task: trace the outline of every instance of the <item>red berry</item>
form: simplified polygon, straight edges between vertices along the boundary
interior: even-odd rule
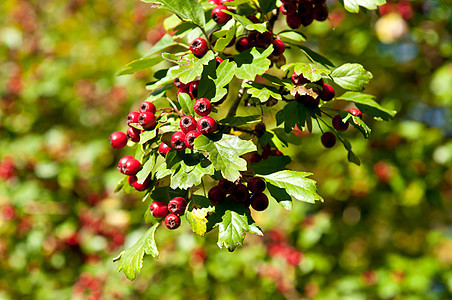
[[[221,10],[228,10],[226,6],[224,5],[218,5],[212,10],[212,14],[211,15],[213,20],[217,23],[221,25],[224,24],[232,18],[232,16]]]
[[[272,156],[283,156],[284,154],[279,150],[273,150],[271,151],[270,151],[269,155]]]
[[[131,123],[138,123],[138,121],[140,114],[139,112],[132,112],[128,114],[127,119],[127,125],[129,125]]]
[[[224,178],[220,180],[217,185],[223,193],[228,194],[229,194],[234,190],[235,184],[232,182]]]
[[[308,108],[313,109],[317,108],[320,102],[320,99],[318,98],[313,98],[312,96],[305,94],[307,95],[301,95],[297,93],[295,96],[295,100],[303,105]]]
[[[158,149],[159,154],[160,154],[165,157],[168,151],[171,150],[171,147],[166,144],[167,143],[161,142]]]
[[[219,205],[225,199],[226,195],[224,192],[222,192],[220,187],[219,186],[215,186],[211,188],[208,193],[208,197],[211,201],[213,206]]]
[[[171,144],[174,149],[178,151],[181,151],[185,149],[186,148],[185,141],[185,135],[183,132],[179,131],[174,133],[171,138]]]
[[[185,89],[179,88],[176,95],[177,99],[179,95],[181,93],[189,94],[189,89],[187,88]]]
[[[355,116],[356,116],[362,119],[362,112],[360,110],[353,108],[352,108],[348,110],[348,112]]]
[[[280,10],[283,15],[289,15],[287,16],[293,15],[297,12],[297,8],[295,3],[287,1],[285,3],[284,1],[280,7]]]
[[[174,81],[175,86],[180,89],[184,90],[189,88],[189,83],[182,83],[179,78],[175,78]]]
[[[240,52],[242,52],[250,48],[251,48],[251,44],[248,38],[246,37],[242,37],[238,39],[236,43],[236,49]]]
[[[318,21],[325,21],[328,17],[328,11],[326,7],[322,5],[315,5],[314,7],[313,14],[313,18]]]
[[[150,102],[146,101],[145,101],[140,104],[139,110],[141,113],[144,112],[150,112],[154,114],[156,113],[156,108],[154,104]]]
[[[165,218],[165,224],[168,229],[177,229],[180,225],[181,221],[179,216],[172,214],[168,214]]]
[[[180,120],[180,127],[183,133],[188,133],[189,131],[196,130],[196,121],[194,117],[190,116],[183,116]]]
[[[222,1],[220,0],[209,0],[208,3],[218,5],[222,4]]]
[[[150,211],[153,216],[157,218],[161,218],[165,217],[168,213],[168,210],[167,205],[165,202],[161,201],[155,201],[150,204]]]
[[[146,190],[149,186],[150,182],[150,178],[148,178],[142,183],[138,183],[138,179],[137,177],[133,175],[134,176],[129,176],[128,181],[131,186],[138,191],[142,191]]]
[[[311,82],[309,80],[305,78],[302,74],[299,75],[294,72],[291,77],[291,80],[294,85],[302,85],[306,83]]]
[[[211,103],[208,99],[204,98],[201,98],[197,100],[196,100],[193,106],[196,113],[201,116],[206,116],[211,113],[212,107]]]
[[[247,187],[243,184],[239,183],[234,188],[234,189],[231,194],[231,198],[232,198],[234,202],[241,203],[247,202],[247,201],[249,198],[249,192]]]
[[[194,142],[197,137],[201,135],[201,133],[200,132],[196,130],[191,130],[193,131],[188,132],[185,137],[185,143],[187,148],[192,149],[194,148]]]
[[[257,177],[253,177],[248,180],[248,188],[251,192],[256,193],[261,193],[266,189],[266,185],[265,181],[261,178]]]
[[[145,129],[150,129],[156,126],[156,119],[154,113],[145,111],[140,114],[139,120],[138,120],[141,126]]]
[[[197,57],[201,57],[205,55],[208,50],[208,46],[206,40],[202,38],[195,38],[190,44],[190,49],[195,56]]]
[[[197,130],[203,134],[209,134],[213,133],[216,129],[217,128],[217,124],[215,120],[211,117],[207,116],[200,118],[197,123]]]
[[[168,208],[169,212],[176,215],[180,215],[184,213],[187,205],[187,201],[182,197],[176,197],[171,200],[170,200],[168,204]]]
[[[313,6],[311,2],[306,2],[308,1],[299,3],[298,8],[298,15],[302,16],[300,17],[302,18],[312,15],[313,10]]]
[[[192,99],[193,99],[197,98],[198,94],[199,82],[199,80],[198,80],[191,82],[189,88],[189,93]]]
[[[128,175],[134,175],[139,171],[140,171],[142,167],[139,161],[137,160],[132,156],[128,155],[120,159],[118,163],[118,168],[123,174]]]
[[[290,15],[286,16],[286,21],[287,25],[293,29],[296,29],[300,27],[302,23],[302,17],[297,14],[293,14],[295,15]]]
[[[272,44],[274,49],[272,53],[273,56],[279,56],[283,54],[285,50],[285,46],[283,42],[281,40],[277,39],[276,39],[272,41]]]
[[[344,131],[348,129],[349,124],[348,122],[344,123],[342,120],[342,119],[341,115],[337,114],[332,118],[332,122],[333,128],[337,130],[338,131]]]
[[[306,27],[306,26],[310,25],[313,21],[314,20],[312,15],[301,16],[301,21],[302,25]]]
[[[329,148],[333,147],[335,145],[336,141],[336,136],[331,132],[324,132],[321,137],[321,141],[324,147]]]
[[[140,130],[133,127],[129,127],[127,131],[127,138],[133,142],[138,143],[140,140]]]
[[[222,58],[218,57],[216,57],[217,66],[221,64],[224,60]]]
[[[262,160],[262,156],[260,155],[256,152],[252,153],[249,159],[249,163],[252,164],[260,162]]]
[[[335,93],[334,89],[331,85],[325,84],[323,85],[323,89],[319,96],[320,96],[321,99],[325,101],[329,101],[333,99],[335,97]]]
[[[254,15],[248,15],[247,18],[248,19],[252,22],[255,23],[259,23],[259,19]]]
[[[268,207],[269,203],[268,197],[265,194],[261,193],[255,193],[251,198],[251,205],[254,210],[258,211],[262,211],[266,209]]]
[[[123,132],[113,132],[110,136],[109,140],[110,140],[111,147],[117,149],[123,148],[127,143],[127,135]]]
[[[272,33],[269,31],[267,31],[263,33],[258,33],[257,37],[256,38],[256,43],[257,47],[262,48],[266,48],[272,43],[273,37]]]

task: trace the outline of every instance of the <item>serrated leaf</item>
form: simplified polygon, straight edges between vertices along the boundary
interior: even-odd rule
[[[201,236],[204,236],[208,230],[208,215],[215,211],[214,207],[209,199],[205,197],[197,195],[193,195],[190,200],[190,202],[185,213],[185,216],[191,227],[193,232]]]
[[[204,135],[202,135],[195,139],[195,149],[200,150],[207,151],[209,155],[209,160],[212,162],[215,169],[221,171],[223,177],[233,182],[240,178],[240,171],[246,171],[247,161],[239,156],[257,150],[256,146],[251,141],[243,140],[234,135],[220,134],[216,134],[208,137]]]
[[[231,26],[224,37],[221,37],[216,40],[215,43],[214,48],[213,46],[214,51],[219,52],[223,52],[223,51],[230,43],[233,39],[235,35],[236,29],[235,25],[233,26]]]
[[[291,162],[291,158],[288,156],[269,156],[268,158],[257,163],[252,164],[252,167],[256,174],[260,174],[265,175],[284,170],[286,169],[285,166]]]
[[[219,121],[219,123],[228,125],[233,126],[239,126],[251,124],[258,122],[261,120],[261,116],[259,115],[252,115],[250,116],[238,116],[225,118]]]
[[[135,60],[127,64],[122,70],[117,73],[117,76],[128,75],[151,67],[163,61],[163,59],[160,55],[156,57],[148,57]]]
[[[118,272],[122,270],[126,276],[130,280],[134,280],[136,276],[141,270],[142,267],[144,254],[150,255],[155,258],[159,258],[159,253],[155,241],[155,232],[160,223],[157,223],[147,230],[147,231],[132,247],[127,250],[121,252],[113,261],[120,261],[118,268]]]
[[[159,41],[152,46],[150,50],[143,56],[143,58],[151,56],[161,51],[169,48],[178,44],[175,42],[172,36],[168,34],[166,34],[162,37],[161,37]]]
[[[150,3],[162,4],[162,7],[169,10],[177,15],[181,19],[185,21],[193,23],[201,27],[205,27],[205,20],[204,11],[201,3],[196,0],[186,0],[182,1],[178,0],[160,0],[156,1],[146,0],[142,0],[143,2]]]
[[[149,141],[153,139],[157,136],[157,130],[155,129],[151,129],[153,130],[147,130],[140,134],[140,139],[139,144],[144,144]]]
[[[165,86],[173,83],[174,78],[172,77],[170,73],[173,69],[177,68],[177,66],[172,66],[174,67],[169,68],[165,76],[160,79],[157,81],[146,85],[146,89],[152,91],[163,86]]]
[[[331,72],[331,76],[336,84],[347,90],[358,91],[362,91],[365,84],[369,83],[372,78],[373,77],[371,73],[364,69],[363,65],[357,64],[352,64],[349,63],[342,65]]]
[[[271,184],[267,184],[267,189],[270,194],[284,209],[288,210],[292,210],[293,206],[292,197],[282,188],[277,187]]]
[[[170,70],[170,73],[173,79],[178,78],[183,83],[188,83],[195,80],[199,76],[203,73],[203,65],[208,65],[209,61],[215,58],[214,54],[210,49],[202,58],[198,58],[191,54],[187,56],[185,62],[181,64],[175,68]]]
[[[246,29],[251,31],[255,30],[260,32],[261,33],[262,33],[268,30],[267,29],[266,23],[254,23],[247,18],[243,16],[236,14],[230,11],[225,10],[221,10],[223,11],[230,15],[237,21],[242,24],[242,26]]]
[[[313,174],[305,172],[300,172],[288,170],[281,171],[266,175],[258,175],[271,184],[277,187],[282,188],[292,197],[298,200],[314,204],[315,200],[323,201],[322,197],[316,193],[316,183],[313,179],[305,178]]]
[[[296,46],[306,55],[308,59],[315,63],[318,63],[326,67],[331,66],[329,67],[334,67],[334,65],[330,60],[316,52],[305,46],[298,45],[294,45]]]
[[[271,62],[267,57],[271,55],[273,51],[273,47],[271,44],[266,50],[261,53],[254,47],[250,52],[246,51],[243,52],[236,57],[236,61],[242,60],[243,62],[237,70],[235,74],[237,78],[242,79],[255,80],[256,75],[261,75],[265,73],[268,69],[271,63]],[[252,57],[252,61],[246,61],[250,59],[248,57],[250,53]]]
[[[155,165],[157,157],[155,153],[156,152],[151,152],[151,154],[147,160],[143,165],[142,169],[136,174],[138,181],[140,184],[144,182],[149,176],[151,172]]]
[[[245,87],[248,87],[247,92],[249,94],[253,97],[259,99],[261,103],[263,103],[267,101],[271,98],[277,99],[278,100],[282,100],[282,98],[278,90],[274,87],[259,83],[254,82],[250,84],[246,82]]]
[[[344,6],[348,12],[356,13],[359,12],[359,6],[365,7],[366,8],[370,10],[374,10],[378,8],[378,6],[382,5],[386,3],[386,0],[344,0]]]
[[[184,93],[180,93],[178,96],[178,101],[181,106],[182,109],[185,113],[190,115],[193,116],[195,115],[194,107],[193,107],[195,100],[196,99],[192,99],[188,94]]]
[[[283,42],[292,43],[298,43],[305,42],[306,40],[306,38],[302,33],[291,30],[286,30],[277,34]]]
[[[386,109],[379,104],[375,100],[375,96],[367,94],[355,92],[347,92],[342,95],[336,98],[337,100],[341,100],[355,103],[358,108],[364,113],[374,117],[375,118],[380,118],[385,120],[389,120],[395,117],[397,112],[390,110]]]
[[[304,77],[312,82],[314,82],[320,80],[323,76],[327,76],[330,74],[330,70],[326,68],[321,65],[314,63],[292,63],[284,65],[281,68],[284,72],[292,67],[294,67],[294,72],[298,74],[298,75],[303,74]]]
[[[229,62],[228,60],[224,60],[218,67],[216,70],[216,79],[210,78],[214,81],[216,89],[215,97],[211,99],[211,102],[216,102],[220,100],[227,94],[227,90],[225,87],[230,83],[234,76],[237,70],[237,64],[234,62]]]
[[[206,159],[195,165],[188,165],[182,160],[180,164],[180,168],[171,176],[171,183],[170,187],[173,189],[179,188],[182,189],[188,189],[194,186],[200,185],[202,181],[202,177],[205,175],[213,175],[215,170],[212,164]]]
[[[276,120],[278,126],[284,122],[284,130],[288,133],[292,131],[296,125],[301,131],[305,127],[306,117],[306,111],[303,105],[295,101],[291,101],[293,102],[288,103],[285,107],[276,114]]]

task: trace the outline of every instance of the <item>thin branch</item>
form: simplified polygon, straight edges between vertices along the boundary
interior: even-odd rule
[[[235,116],[241,100],[246,90],[245,83],[247,83],[247,80],[243,80],[241,86],[240,90],[239,90],[237,95],[227,114],[227,117],[233,117]]]

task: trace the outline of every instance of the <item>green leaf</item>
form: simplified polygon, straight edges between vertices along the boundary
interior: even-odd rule
[[[301,143],[301,139],[291,132],[287,133],[284,129],[280,128],[275,128],[270,131],[274,133],[274,137],[273,135],[272,139],[273,142],[277,148],[282,148],[277,144],[283,144],[280,146],[284,146],[287,147],[289,143],[292,144],[296,145],[300,145]]]
[[[341,111],[340,114],[342,118],[342,122],[346,123],[347,122],[351,123],[351,124],[361,132],[365,138],[369,138],[371,131],[371,129],[364,122],[361,118],[357,117],[346,111]]]
[[[208,198],[201,196],[197,195],[193,195],[190,200],[190,202],[185,213],[185,216],[191,227],[193,232],[201,236],[204,236],[208,230],[208,216],[213,213],[215,209],[211,202]]]
[[[151,154],[148,159],[143,165],[142,169],[136,174],[138,181],[140,184],[144,182],[149,176],[151,172],[155,165],[157,157],[155,153],[156,152],[151,152]]]
[[[359,64],[352,64],[348,63],[343,65],[342,65],[334,70],[331,75],[335,83],[347,90],[358,91],[362,91],[365,84],[369,83],[372,78],[372,74],[366,70],[365,70],[363,66]]]
[[[225,87],[230,83],[234,76],[237,70],[237,64],[234,62],[229,62],[228,60],[224,60],[218,67],[216,70],[216,79],[210,78],[214,81],[216,89],[215,97],[210,102],[216,102],[222,99],[226,95],[228,91]]]
[[[160,55],[156,57],[148,57],[139,59],[131,62],[125,66],[122,70],[117,73],[117,76],[128,75],[151,67],[163,61],[163,59]]]
[[[251,31],[255,30],[260,32],[261,33],[267,31],[266,23],[254,23],[247,18],[243,16],[236,14],[230,11],[224,10],[223,11],[230,15],[237,21],[242,24],[244,28]]]
[[[267,57],[271,55],[273,51],[273,46],[269,46],[266,50],[261,53],[254,47],[251,51],[245,51],[240,54],[235,58],[237,63],[242,62],[237,70],[235,74],[237,78],[242,79],[254,80],[257,75],[261,75],[265,73],[268,69],[271,63],[271,62]],[[252,56],[251,62],[248,58],[249,54],[253,55]]]
[[[293,101],[288,103],[285,107],[276,114],[276,120],[278,126],[284,122],[284,130],[288,133],[292,131],[296,125],[301,131],[305,127],[306,117],[306,111],[303,105],[295,101]]]
[[[252,115],[248,116],[241,116],[231,117],[225,118],[219,121],[219,123],[228,125],[233,126],[239,126],[251,124],[258,122],[261,120],[261,116],[259,115]]]
[[[252,167],[256,173],[257,174],[267,175],[276,172],[281,171],[286,169],[285,166],[291,162],[291,158],[288,156],[269,156],[268,158],[252,165]]]
[[[336,135],[340,142],[343,144],[346,149],[348,153],[347,157],[349,162],[350,162],[354,163],[359,166],[360,164],[360,160],[358,156],[352,151],[352,147],[350,143],[347,138],[346,138],[340,133],[336,131]]]
[[[293,206],[292,198],[285,190],[285,189],[277,187],[271,184],[267,184],[267,189],[270,194],[284,209],[288,210],[292,210]]]
[[[250,84],[246,82],[245,87],[248,87],[247,92],[247,93],[260,100],[261,104],[269,100],[269,98],[273,98],[278,100],[282,100],[282,98],[278,90],[274,87],[259,83],[254,82]]]
[[[292,67],[294,67],[294,72],[298,74],[298,75],[303,74],[304,77],[309,80],[313,82],[320,80],[323,76],[327,76],[330,74],[330,70],[321,65],[314,63],[291,63],[285,65],[280,68],[284,71],[285,71],[291,68]]]
[[[196,0],[182,0],[184,1],[176,0],[160,0],[156,1],[148,0],[142,0],[143,2],[160,4],[161,2],[163,8],[167,9],[174,13],[181,19],[185,21],[193,23],[201,27],[205,27],[205,20],[204,11],[201,3]]]
[[[342,95],[336,98],[337,100],[341,100],[355,103],[358,108],[364,113],[374,117],[374,118],[379,119],[389,120],[394,118],[397,112],[392,110],[385,109],[379,104],[375,101],[375,97],[372,95],[362,93],[354,92],[347,92]]]
[[[282,188],[292,197],[300,201],[308,202],[309,203],[313,203],[317,200],[323,201],[322,197],[316,193],[316,183],[313,179],[305,178],[313,174],[305,172],[300,172],[288,170],[281,171],[266,175],[258,175],[265,179],[268,183],[272,184],[277,187]]]
[[[243,154],[258,150],[256,147],[251,141],[243,140],[234,135],[220,134],[216,134],[208,137],[204,135],[202,135],[195,139],[195,149],[207,151],[209,155],[209,160],[213,163],[215,170],[221,171],[223,177],[233,182],[240,178],[240,171],[246,171],[247,161],[240,157]]]
[[[157,129],[152,129],[154,130],[150,130],[144,131],[144,132],[140,134],[140,139],[139,144],[144,144],[153,139],[157,136]]]
[[[344,0],[344,6],[348,12],[356,13],[359,12],[359,6],[365,7],[366,8],[370,10],[374,10],[378,8],[377,7],[386,3],[386,0]]]
[[[315,63],[318,63],[326,67],[328,66],[333,67],[334,67],[334,65],[330,60],[316,52],[307,47],[299,45],[296,45],[307,57],[310,60]]]
[[[287,89],[291,89],[293,86],[292,82],[291,82],[290,78],[281,79],[278,77],[268,74],[264,74],[261,76],[271,83],[278,86],[283,86],[287,88]]]
[[[306,40],[306,38],[302,33],[291,30],[284,30],[277,34],[283,42],[291,43],[295,43],[295,44],[299,43],[307,41]]]
[[[144,254],[150,255],[155,258],[159,258],[159,253],[155,241],[155,232],[160,223],[157,223],[147,230],[147,231],[132,247],[127,250],[121,252],[113,261],[121,260],[118,268],[118,272],[122,270],[126,276],[130,280],[134,280],[136,276],[141,270],[143,262],[143,258]]]
[[[165,50],[173,46],[177,45],[177,42],[175,42],[172,36],[168,34],[165,34],[158,42],[154,44],[150,50],[143,56],[143,58],[154,55],[155,54],[163,50]]]
[[[261,8],[262,12],[264,15],[276,8],[276,1],[274,0],[258,0],[259,6]]]
[[[209,61],[215,58],[214,54],[210,49],[202,58],[198,58],[191,54],[184,57],[184,60],[180,65],[173,69],[170,69],[170,71],[172,78],[179,78],[180,81],[184,83],[188,83],[195,80],[199,76],[203,73],[203,65],[208,65]]]
[[[128,184],[128,179],[129,175],[128,177],[127,175],[123,177],[118,183],[115,188],[114,193],[118,193],[120,191],[125,187],[123,186],[127,186]]]
[[[193,105],[195,101],[195,99],[192,99],[188,94],[184,93],[180,93],[178,97],[179,104],[180,104],[182,109],[185,113],[190,115],[194,117],[195,113]]]
[[[194,186],[200,185],[202,181],[202,177],[205,175],[213,175],[215,170],[213,166],[209,160],[206,159],[195,165],[188,165],[183,161],[181,161],[179,169],[172,175],[171,179],[171,183],[170,187],[173,189],[179,188],[182,189],[188,189]]]
[[[178,67],[179,66],[174,66],[170,68],[169,68],[165,76],[153,83],[149,84],[146,85],[146,89],[152,91],[160,87],[168,85],[173,83],[174,78],[171,75],[171,71]]]
[[[216,40],[215,43],[214,47],[214,51],[219,52],[223,52],[223,51],[230,43],[234,37],[236,32],[236,28],[235,25],[233,26],[231,26],[227,32],[225,36],[226,37],[221,37]]]
[[[221,248],[225,247],[230,251],[234,251],[236,247],[243,245],[243,241],[245,237],[245,233],[248,232],[259,235],[264,235],[260,229],[255,223],[251,216],[249,209],[244,206],[244,205],[232,202],[223,203],[215,207],[215,214],[220,215],[222,220],[214,226],[220,228],[217,245]]]

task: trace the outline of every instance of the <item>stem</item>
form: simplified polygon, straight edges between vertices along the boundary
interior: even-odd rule
[[[246,89],[244,84],[248,81],[247,80],[243,80],[241,86],[240,90],[239,90],[237,95],[227,114],[227,117],[231,117],[235,116],[241,100],[244,94]]]
[[[317,121],[320,131],[321,129],[322,135],[324,132],[317,117],[313,118]]]

